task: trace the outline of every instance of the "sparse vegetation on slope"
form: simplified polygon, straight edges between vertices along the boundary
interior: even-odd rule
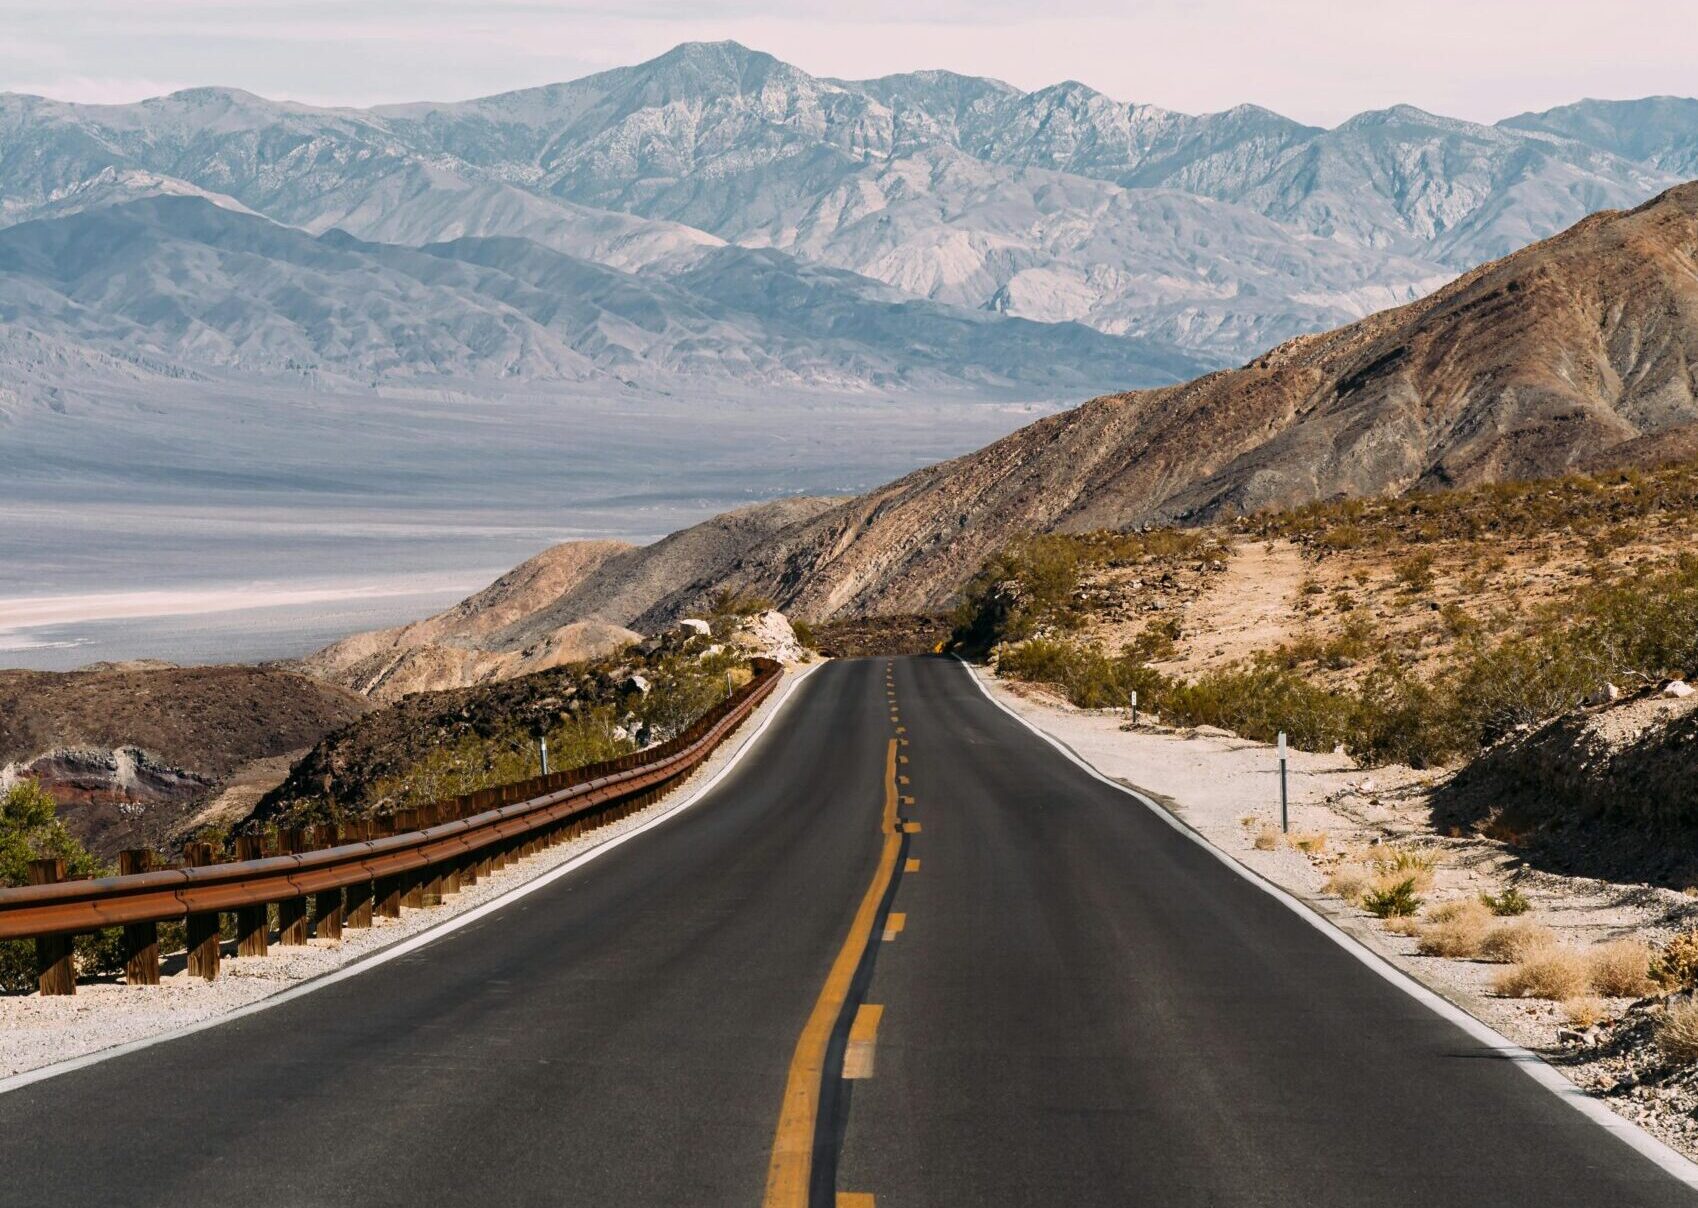
[[[563,667],[478,687],[412,695],[326,737],[292,769],[286,782],[263,799],[246,825],[301,824],[404,808],[537,774],[540,768],[539,740],[547,737],[551,769],[562,769],[620,755],[673,736],[750,675],[747,658],[710,637],[675,634],[633,648],[616,658]],[[721,621],[728,629],[735,612],[727,612]]]
[[[1395,501],[1336,503],[1158,539],[1158,534],[1105,535],[1049,535],[1017,542],[973,578],[957,612],[956,640],[964,649],[995,650],[1002,674],[1055,685],[1080,707],[1124,706],[1135,689],[1142,711],[1178,725],[1214,725],[1266,741],[1282,730],[1302,749],[1324,750],[1340,744],[1365,761],[1433,766],[1473,755],[1504,737],[1577,708],[1603,685],[1650,686],[1698,671],[1698,557],[1681,550],[1698,525],[1698,463],[1655,472],[1501,485]],[[1213,634],[1187,632],[1187,607],[1209,587],[1211,568],[1246,538],[1298,540],[1309,572],[1290,604],[1293,637],[1187,674],[1174,667],[1176,645],[1203,645]],[[1509,534],[1532,561],[1574,559],[1573,573],[1520,601],[1491,599],[1511,588],[1475,581],[1503,562]],[[1141,577],[1115,579],[1107,550],[1123,550]],[[1149,620],[1127,626],[1102,619],[1113,611]],[[1484,606],[1476,617],[1463,605],[1471,590]],[[1611,536],[1602,552],[1592,549],[1600,532]]]

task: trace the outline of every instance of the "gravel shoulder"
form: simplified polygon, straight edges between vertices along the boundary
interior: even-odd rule
[[[1257,848],[1257,833],[1279,822],[1278,762],[1271,746],[1207,727],[1179,730],[1142,724],[1133,730],[1122,711],[1077,709],[1035,685],[1001,680],[973,668],[997,698],[1110,778],[1144,792],[1239,862],[1297,897],[1403,971],[1515,1042],[1539,1054],[1579,1086],[1683,1153],[1698,1159],[1698,1072],[1666,1066],[1650,1042],[1652,1011],[1661,1000],[1605,999],[1605,1021],[1577,1038],[1558,1002],[1498,996],[1491,987],[1500,964],[1419,954],[1413,937],[1396,933],[1380,920],[1324,891],[1327,868],[1339,851],[1376,843],[1418,844],[1438,857],[1428,904],[1475,897],[1512,885],[1533,904],[1527,918],[1552,928],[1562,940],[1583,944],[1632,936],[1656,944],[1698,922],[1698,897],[1651,885],[1556,875],[1527,868],[1501,843],[1478,836],[1442,835],[1434,832],[1428,800],[1440,774],[1398,767],[1362,769],[1344,755],[1292,752],[1288,761],[1291,833],[1325,834],[1325,848],[1312,856],[1283,843],[1266,850]]]
[[[694,800],[719,773],[741,756],[769,718],[782,708],[811,668],[791,669],[780,689],[757,708],[750,718],[672,793],[642,810],[507,867],[459,893],[442,906],[404,912],[400,919],[376,919],[369,930],[345,930],[341,943],[313,940],[300,949],[272,945],[266,957],[240,958],[227,944],[219,978],[212,983],[187,975],[181,952],[167,958],[159,987],[127,986],[120,979],[80,980],[74,997],[0,996],[0,1079],[199,1025],[357,963],[500,898],[571,861]]]

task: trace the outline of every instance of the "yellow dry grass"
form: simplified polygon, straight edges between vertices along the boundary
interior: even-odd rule
[[[1323,883],[1323,891],[1353,903],[1359,901],[1371,886],[1372,876],[1368,868],[1355,864],[1340,864],[1331,870]]]
[[[1592,987],[1597,993],[1610,997],[1636,997],[1648,994],[1656,988],[1650,974],[1653,952],[1647,944],[1637,939],[1621,939],[1596,945],[1587,952]]]
[[[1555,933],[1547,926],[1528,920],[1519,920],[1492,927],[1483,939],[1479,955],[1491,960],[1514,963],[1522,961],[1536,950],[1553,946],[1556,942]]]
[[[1698,1062],[1698,1002],[1686,1001],[1668,1006],[1656,1026],[1654,1041],[1668,1060],[1683,1064]]]
[[[1608,1004],[1601,998],[1591,995],[1583,995],[1563,1002],[1564,1017],[1571,1026],[1579,1028],[1589,1028],[1608,1018]]]
[[[1496,993],[1508,997],[1529,997],[1561,1001],[1582,996],[1591,988],[1591,963],[1585,953],[1568,946],[1557,944],[1534,950],[1500,973],[1493,984]]]
[[[1328,836],[1325,831],[1305,831],[1303,832],[1293,832],[1289,837],[1289,842],[1291,846],[1308,854],[1315,855],[1325,850]]]
[[[1486,936],[1492,928],[1493,917],[1489,909],[1474,898],[1442,903],[1429,912],[1428,921],[1419,931],[1417,950],[1425,955],[1455,958],[1471,958],[1479,955]]]
[[[1279,845],[1282,837],[1279,829],[1270,824],[1261,827],[1255,836],[1253,843],[1256,850],[1269,851],[1276,849]]]

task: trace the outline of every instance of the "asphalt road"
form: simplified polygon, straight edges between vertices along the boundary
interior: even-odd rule
[[[890,740],[902,745],[900,859],[831,1038],[812,1150],[816,1205],[844,1191],[899,1205],[1650,1206],[1698,1204],[1698,1197],[1490,1051],[1404,994],[1125,795],[1089,777],[988,702],[959,665],[940,659],[834,662],[813,675],[739,768],[695,807],[520,901],[402,959],[251,1017],[0,1095],[0,1203],[227,1205],[760,1205],[807,1028],[883,864]],[[839,1079],[845,1051],[862,1078]]]

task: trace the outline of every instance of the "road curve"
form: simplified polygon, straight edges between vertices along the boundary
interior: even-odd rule
[[[529,896],[401,959],[259,1014],[0,1095],[0,1204],[411,1205],[467,1199],[523,1205],[761,1205],[783,1113],[827,991],[843,997],[814,1114],[813,1203],[900,1205],[1255,1205],[1262,1206],[1695,1205],[1698,1197],[1462,1031],[1421,1006],[1129,797],[1090,777],[985,699],[960,665],[939,658],[834,662],[810,677],[737,769],[694,807]],[[877,909],[870,943],[846,979],[842,962],[867,918],[869,892]],[[898,795],[900,857],[889,885],[889,793]]]

